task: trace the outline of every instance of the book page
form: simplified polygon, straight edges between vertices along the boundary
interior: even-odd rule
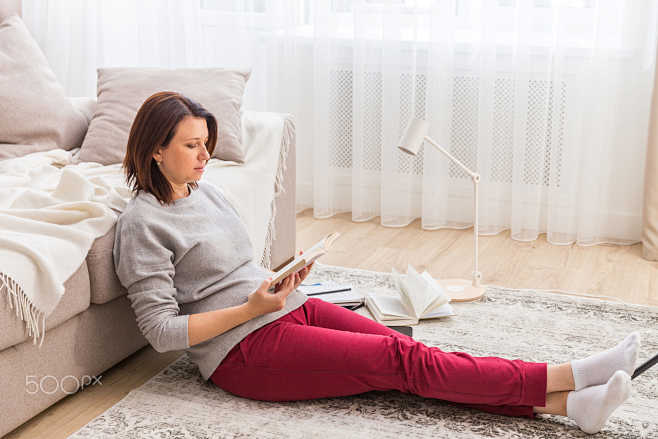
[[[432,292],[433,296],[432,301],[426,307],[423,312],[423,316],[444,305],[450,302],[450,298],[446,293],[444,288],[425,270],[421,276],[427,283],[428,289]]]
[[[297,255],[291,262],[287,264],[273,275],[272,280],[272,285],[279,283],[289,275],[309,265],[317,259],[327,253],[328,250],[336,239],[340,236],[340,233],[335,232],[324,237],[324,238],[307,250],[301,255]]]
[[[318,295],[312,297],[318,298],[325,301],[336,304],[358,304],[364,302],[364,295],[357,293],[353,291],[342,292],[330,293]]]
[[[427,286],[426,282],[416,271],[411,265],[408,265],[407,275],[405,276],[398,275],[399,279],[399,288],[404,301],[411,307],[410,311],[416,319],[420,317],[434,299],[435,297],[432,290]]]
[[[287,276],[300,270],[308,264],[305,258],[300,256],[289,263],[273,275],[271,285],[275,285],[284,280]]]
[[[409,294],[407,290],[408,286],[403,277],[400,273],[398,273],[393,267],[392,271],[394,275],[396,286],[400,296],[401,302],[406,310],[407,314],[417,319],[419,317],[414,313],[415,309]]]
[[[424,314],[422,318],[424,319],[437,318],[451,316],[455,315],[453,307],[448,303],[446,303],[438,307],[428,313]]]
[[[352,291],[352,284],[347,284],[339,283],[331,281],[326,281],[322,282],[318,282],[311,284],[306,283],[302,283],[297,289],[307,295],[326,294],[332,292],[336,292],[337,290],[348,291]]]
[[[419,320],[405,315],[403,316],[395,315],[406,309],[399,298],[388,296],[386,295],[382,296],[375,294],[368,293],[365,299],[365,303],[370,313],[376,321],[387,325],[392,324],[399,324],[403,325],[412,324],[417,324]],[[384,309],[389,312],[393,312],[396,314],[384,314],[379,308],[378,304],[381,304]],[[383,298],[386,303],[382,303],[382,299]]]
[[[399,298],[394,297],[390,296],[378,295],[371,295],[371,300],[375,302],[379,310],[383,315],[387,316],[410,317],[407,312],[403,304]]]
[[[322,240],[321,240],[305,251],[302,256],[306,258],[306,263],[309,264],[314,261],[328,252],[332,245],[335,241],[340,235],[341,233],[335,232],[325,236]]]

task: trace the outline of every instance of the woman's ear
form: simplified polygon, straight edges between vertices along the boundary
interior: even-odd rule
[[[159,147],[158,147],[153,154],[153,159],[157,162],[161,162],[163,158],[162,155],[163,148]]]

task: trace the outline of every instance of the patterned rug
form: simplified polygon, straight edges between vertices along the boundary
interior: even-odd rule
[[[255,401],[234,396],[201,379],[196,367],[183,355],[168,367],[75,433],[70,438],[229,438],[246,437],[271,438],[483,438],[560,438],[591,437],[581,432],[568,418],[542,414],[535,420],[492,415],[442,401],[427,399],[395,391],[373,392],[347,397],[278,403]],[[642,334],[641,362],[658,352],[658,308],[623,304],[547,293],[490,288],[481,302],[454,304],[456,316],[441,320],[426,321],[414,328],[414,338],[447,351],[464,351],[476,356],[499,356],[512,359],[558,363],[606,349],[620,341],[627,334],[636,330]],[[632,397],[617,410],[596,438],[658,438],[658,365],[634,380]],[[393,294],[390,274],[316,264],[308,280],[331,280],[350,283],[357,289],[370,290],[375,289]]]

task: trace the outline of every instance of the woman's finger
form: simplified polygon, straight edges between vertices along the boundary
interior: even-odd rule
[[[271,277],[264,280],[259,289],[265,291],[267,291],[271,286]]]

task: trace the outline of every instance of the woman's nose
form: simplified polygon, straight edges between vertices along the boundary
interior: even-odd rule
[[[205,160],[209,160],[210,156],[210,155],[206,149],[203,149],[202,154],[202,159]]]

